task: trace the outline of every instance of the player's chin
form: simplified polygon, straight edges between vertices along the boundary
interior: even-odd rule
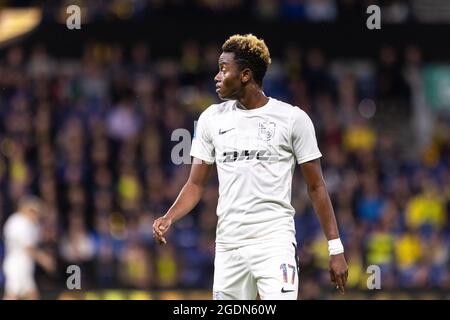
[[[224,94],[219,91],[217,92],[219,99],[220,99],[224,101],[229,100],[230,100],[230,97]]]

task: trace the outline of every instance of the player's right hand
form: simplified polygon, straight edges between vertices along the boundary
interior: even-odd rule
[[[42,256],[41,260],[41,264],[45,271],[49,273],[54,273],[56,270],[56,263],[55,259],[49,254],[45,253]]]
[[[48,265],[46,269],[47,269],[47,272],[52,273],[56,272],[56,262],[52,259],[50,263]]]
[[[153,226],[153,234],[154,238],[158,241],[159,244],[166,244],[167,242],[164,236],[165,233],[167,232],[171,225],[172,221],[171,219],[165,216],[162,216],[154,221]]]

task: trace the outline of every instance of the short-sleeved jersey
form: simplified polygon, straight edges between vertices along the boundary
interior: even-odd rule
[[[217,210],[218,222],[216,234],[216,250],[226,250],[263,241],[282,239],[295,243],[294,209],[291,204],[291,187],[295,165],[316,159],[322,156],[317,144],[313,123],[307,114],[299,108],[270,97],[268,103],[260,108],[249,110],[238,107],[237,101],[228,101],[210,106],[200,115],[194,135],[191,151],[191,155],[208,163],[216,163],[219,182],[219,197]]]
[[[4,267],[8,269],[23,268],[32,269],[34,266],[34,261],[27,248],[34,247],[38,244],[39,236],[39,227],[20,213],[13,213],[7,220],[4,226],[4,236],[6,251],[4,261]]]

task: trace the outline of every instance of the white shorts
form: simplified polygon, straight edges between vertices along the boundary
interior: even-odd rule
[[[296,300],[298,297],[298,286],[299,282],[298,275],[298,261],[295,244],[288,242],[275,244],[272,242],[245,246],[237,249],[224,251],[216,251],[213,292],[213,300],[255,300],[258,293],[262,300]]]
[[[4,269],[5,283],[5,290],[4,290],[7,295],[13,295],[19,297],[23,297],[28,295],[37,291],[37,287],[34,278],[34,268],[28,266],[21,263],[5,263]]]

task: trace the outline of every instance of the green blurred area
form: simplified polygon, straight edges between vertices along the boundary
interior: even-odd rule
[[[212,296],[211,292],[207,290],[182,290],[160,291],[128,290],[121,290],[116,290],[73,291],[63,291],[53,297],[41,297],[45,299],[70,300],[211,300]],[[450,299],[450,293],[443,290],[420,290],[406,291],[402,290],[391,292],[384,292],[381,290],[350,290],[344,295],[333,292],[326,292],[321,296],[320,300],[393,300],[446,300]]]
[[[425,91],[428,105],[433,109],[438,110],[450,110],[450,65],[446,64],[431,64],[424,69],[424,75]]]

